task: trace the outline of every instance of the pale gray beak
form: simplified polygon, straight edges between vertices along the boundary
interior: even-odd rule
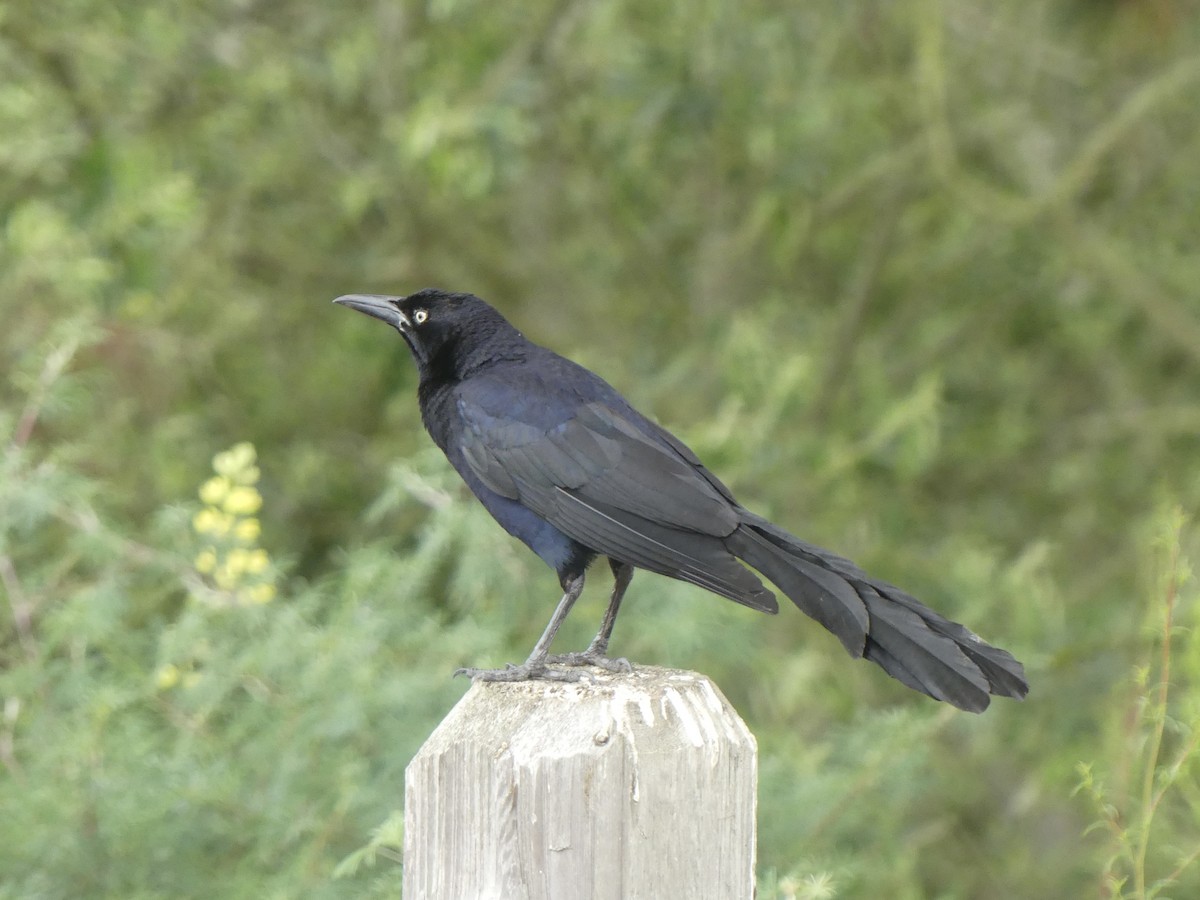
[[[335,299],[334,303],[344,305],[385,322],[400,331],[405,333],[411,326],[411,322],[396,304],[404,298],[381,295],[352,294],[341,296]]]

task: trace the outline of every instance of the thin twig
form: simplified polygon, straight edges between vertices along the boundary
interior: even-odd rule
[[[1182,874],[1193,863],[1200,857],[1200,845],[1197,845],[1188,856],[1184,857],[1172,872],[1167,875],[1163,882],[1170,883],[1175,882]]]
[[[19,418],[10,441],[10,452],[26,445],[31,437],[46,400],[50,388],[60,377],[73,358],[80,345],[80,337],[72,337],[49,353],[27,402]]]
[[[15,753],[15,729],[21,706],[20,697],[6,697],[4,704],[3,714],[4,720],[4,728],[0,735],[0,759],[13,777],[20,780],[23,776],[23,772]]]
[[[1134,868],[1135,894],[1140,898],[1146,898],[1146,864],[1151,828],[1157,803],[1155,796],[1154,783],[1166,723],[1170,686],[1171,640],[1174,608],[1177,599],[1178,569],[1181,538],[1177,524],[1171,544],[1167,573],[1163,631],[1160,659],[1160,674],[1157,702],[1154,712],[1155,720],[1147,755],[1141,793],[1143,814],[1140,822]]]
[[[982,215],[1013,225],[1026,223],[1051,211],[1068,207],[1092,183],[1103,160],[1110,156],[1143,119],[1163,105],[1186,95],[1200,79],[1200,56],[1187,57],[1141,85],[1078,145],[1074,156],[1059,171],[1049,187],[1036,193],[1018,192],[999,187],[976,176],[962,166],[950,117],[944,53],[942,6],[932,1],[922,5],[917,15],[917,72],[921,86],[919,107],[925,119],[925,136],[929,158],[937,178]]]
[[[0,581],[4,586],[19,643],[27,658],[32,661],[37,657],[37,649],[32,627],[32,605],[27,598],[10,555],[4,554],[0,556]]]
[[[812,415],[814,421],[819,425],[827,420],[851,366],[878,278],[892,243],[902,204],[897,201],[887,205],[885,213],[877,218],[854,268],[840,305],[843,312],[827,367],[818,392]]]

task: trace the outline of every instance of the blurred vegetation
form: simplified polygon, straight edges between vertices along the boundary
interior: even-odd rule
[[[404,764],[466,686],[448,678],[454,666],[522,659],[558,598],[553,575],[489,521],[419,430],[412,367],[400,340],[327,302],[345,291],[473,290],[499,305],[528,335],[590,365],[691,444],[751,507],[902,585],[1026,661],[1033,692],[976,718],[941,707],[892,683],[792,610],[772,622],[680,583],[639,575],[614,638],[619,653],[711,674],[759,736],[762,897],[1200,897],[1200,730],[1200,605],[1186,562],[1199,554],[1200,426],[1200,9],[1191,0],[865,3],[381,2],[360,7],[242,0],[142,2],[0,3],[0,491],[0,898],[394,896]],[[608,587],[600,574],[559,640],[581,647],[594,631]]]

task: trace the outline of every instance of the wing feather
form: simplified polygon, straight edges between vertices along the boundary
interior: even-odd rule
[[[585,501],[603,504],[668,527],[721,537],[731,534],[740,522],[734,507],[692,464],[655,433],[637,429],[639,414],[598,402],[585,403],[571,418],[546,428],[508,422],[474,402],[471,397],[460,395],[457,405],[464,422],[464,456],[474,472],[493,490],[517,500],[517,480],[533,485],[567,487]]]
[[[754,608],[771,612],[778,611],[774,595],[764,588],[760,580],[725,550],[722,544],[711,536],[681,533],[619,512],[590,505],[572,492],[556,489],[560,519],[581,534],[580,540],[593,547],[602,546],[611,548],[602,552],[644,569],[682,579]]]
[[[738,527],[739,520],[732,502],[702,473],[690,452],[682,453],[673,441],[664,440],[660,429],[620,402],[597,400],[574,404],[572,416],[562,421],[513,422],[512,411],[523,407],[504,393],[517,389],[509,383],[473,386],[468,380],[458,394],[458,409],[465,426],[463,456],[474,473],[491,489],[520,502],[567,535],[595,551],[645,569],[685,580],[747,605],[769,611],[777,610],[774,595],[725,548],[723,539]]]

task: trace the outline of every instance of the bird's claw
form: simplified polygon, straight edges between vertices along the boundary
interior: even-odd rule
[[[571,667],[584,667],[591,666],[615,673],[626,673],[634,671],[632,665],[626,658],[609,658],[601,652],[590,650],[555,655],[547,657],[546,663],[550,664]]]
[[[575,682],[580,680],[587,674],[577,669],[566,669],[552,668],[544,662],[531,664],[527,662],[522,664],[507,664],[504,668],[493,669],[465,667],[455,670],[454,676],[465,676],[474,681],[497,682],[516,682],[532,680],[541,680],[567,682]]]
[[[596,667],[612,673],[627,673],[633,671],[633,665],[625,658],[608,658],[602,651],[590,649],[585,651],[554,655],[538,661],[527,661],[521,664],[508,664],[502,668],[492,669],[467,667],[456,669],[454,676],[467,676],[474,681],[499,682],[517,682],[531,680],[541,680],[565,682],[577,682],[588,675],[582,670],[587,667]]]

